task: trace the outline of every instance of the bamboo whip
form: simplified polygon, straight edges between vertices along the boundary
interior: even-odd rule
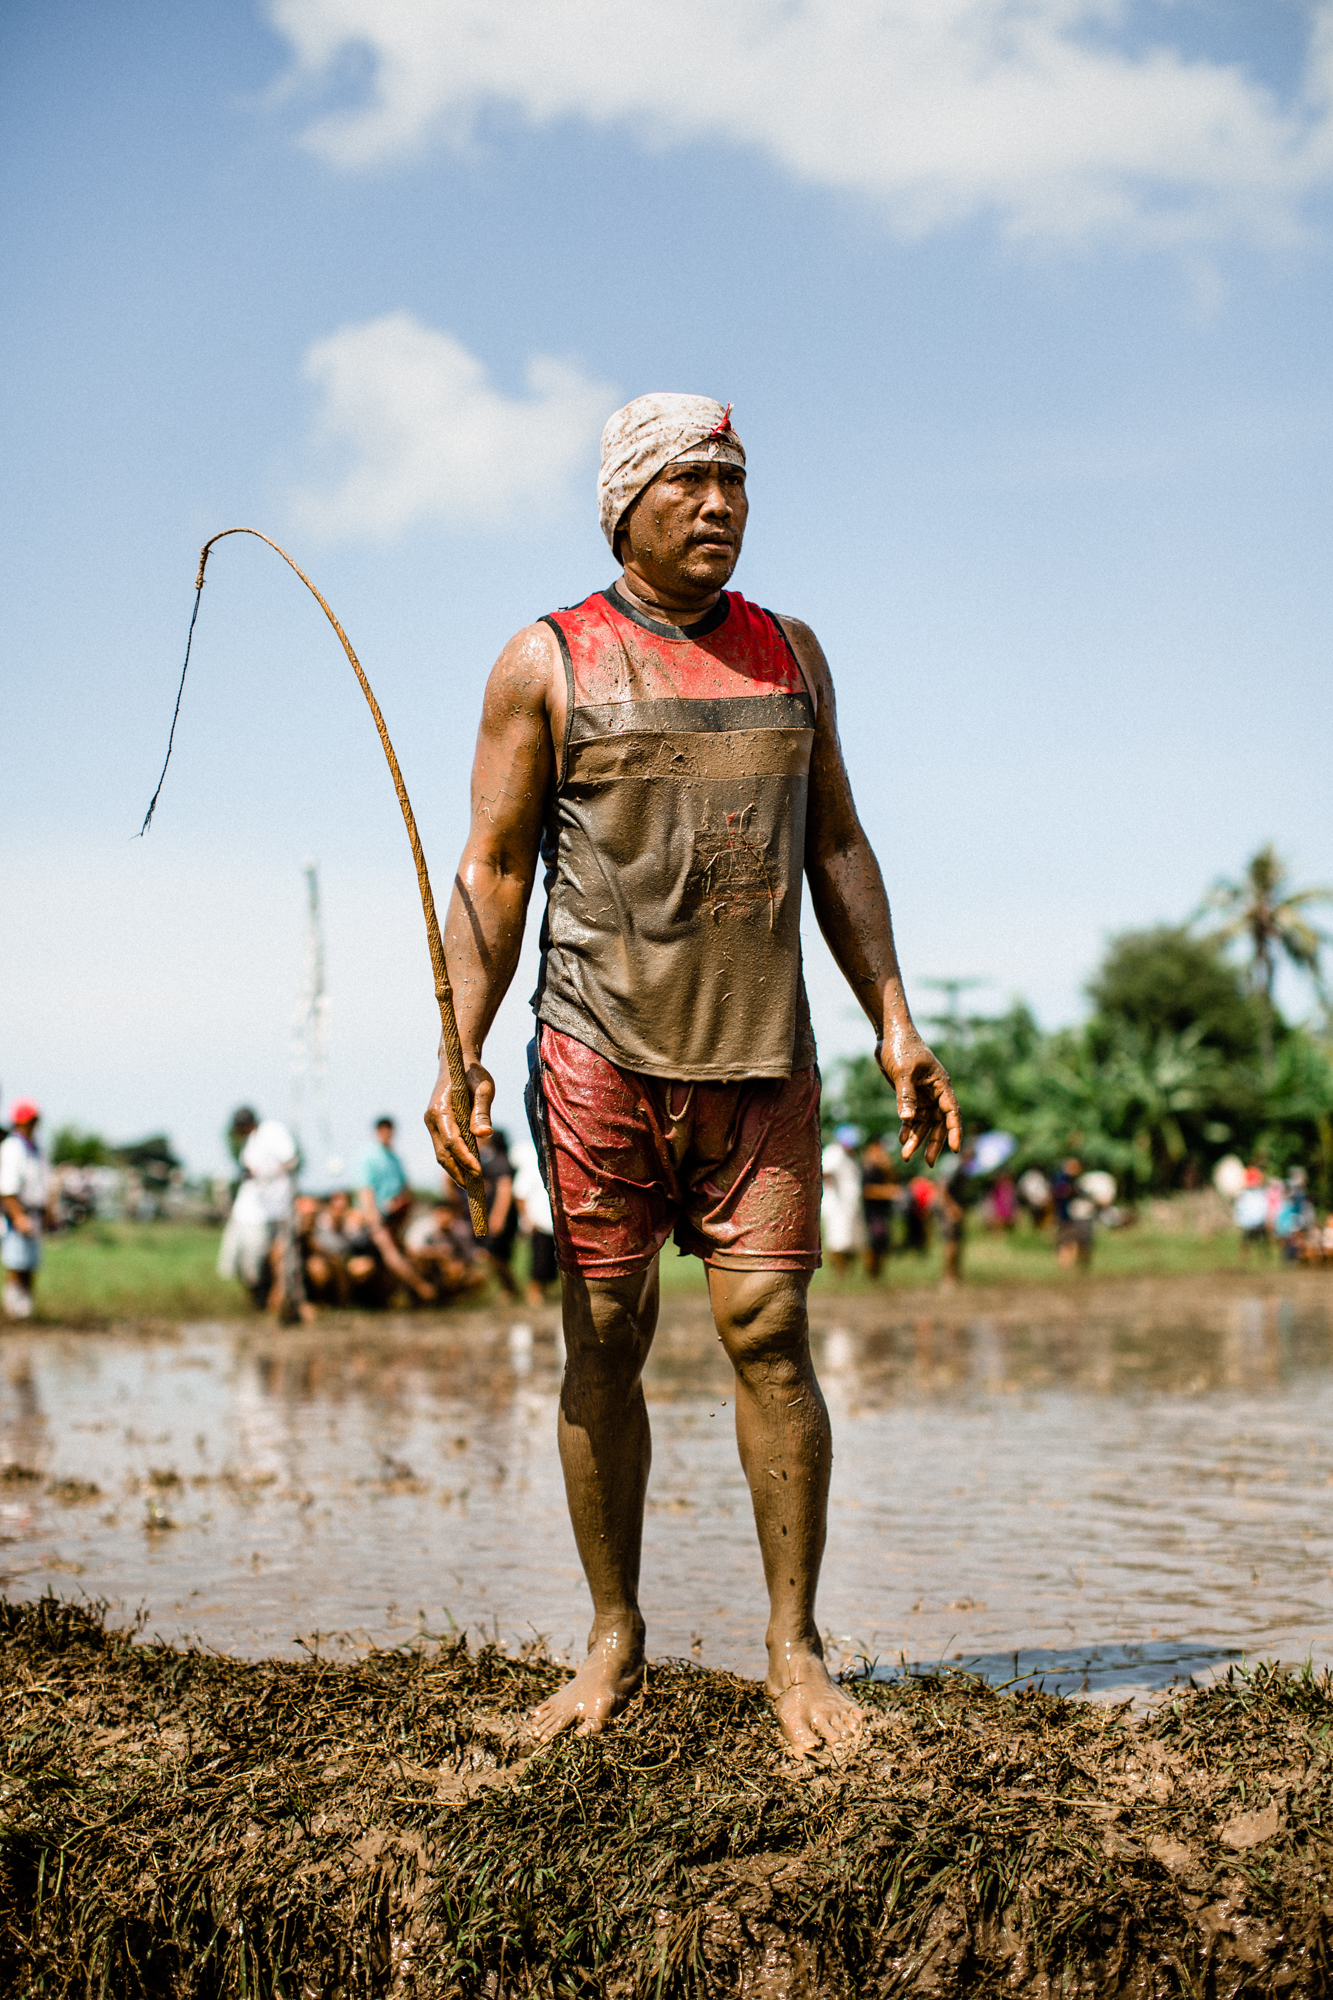
[[[278,543],[254,528],[236,527],[215,533],[202,547],[196,582],[196,597],[189,630],[185,659],[162,772],[140,832],[147,833],[169,764],[209,554],[216,543],[232,534],[249,534],[266,543],[286,562],[319,603],[334,630],[357,677],[369,707],[387,759],[410,842],[426,926],[445,1051],[451,1082],[451,1101],[458,1126],[475,1158],[478,1146],[471,1130],[472,1101],[453,1005],[452,991],[427,867],[406,787],[378,702],[346,634],[323,595],[296,562]],[[467,1173],[465,1188],[473,1231],[479,1242],[487,1236],[487,1211],[483,1179],[478,1164]]]

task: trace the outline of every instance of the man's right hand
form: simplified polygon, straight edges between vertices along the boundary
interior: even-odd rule
[[[464,1186],[468,1175],[477,1171],[477,1157],[467,1143],[453,1107],[451,1082],[447,1061],[442,1058],[438,1078],[424,1118],[438,1162],[459,1186]],[[468,1064],[466,1073],[473,1100],[470,1130],[478,1142],[492,1136],[491,1114],[495,1085],[490,1073],[478,1063]]]

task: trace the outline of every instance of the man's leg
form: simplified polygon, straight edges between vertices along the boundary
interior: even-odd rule
[[[641,1686],[644,1666],[644,1623],[638,1606],[638,1589],[645,1496],[651,1457],[650,1428],[640,1380],[656,1327],[659,1297],[657,1260],[647,1269],[626,1277],[588,1281],[566,1270],[562,1298],[566,1356],[558,1424],[559,1449],[576,1544],[594,1603],[588,1656],[576,1675],[536,1709],[533,1720],[537,1734],[548,1739],[573,1724],[582,1734],[598,1731]]]
[[[832,1452],[828,1415],[810,1359],[806,1303],[809,1275],[771,1271],[741,1272],[708,1266],[714,1320],[736,1374],[736,1432],[741,1459],[751,1491],[770,1602],[767,1687],[786,1737],[799,1755],[841,1742],[861,1728],[862,1710],[834,1685],[827,1671],[815,1619],[815,1597],[825,1538]]]

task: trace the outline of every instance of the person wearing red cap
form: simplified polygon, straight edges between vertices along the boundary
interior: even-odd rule
[[[28,1099],[18,1099],[10,1109],[11,1132],[0,1144],[0,1212],[3,1216],[3,1234],[0,1238],[0,1263],[4,1270],[3,1308],[6,1318],[28,1318],[32,1314],[34,1277],[41,1260],[41,1234],[50,1200],[51,1184],[46,1160],[34,1136],[40,1114],[38,1106]]]

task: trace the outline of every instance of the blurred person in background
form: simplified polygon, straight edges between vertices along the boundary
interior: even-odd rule
[[[1057,1261],[1062,1267],[1088,1268],[1091,1264],[1096,1203],[1080,1189],[1081,1161],[1071,1156],[1065,1160],[1051,1187],[1052,1204],[1055,1216]]]
[[[1019,1201],[1016,1185],[1011,1175],[1002,1171],[995,1179],[988,1198],[988,1221],[990,1226],[1007,1234],[1014,1230],[1018,1219]]]
[[[347,1190],[335,1190],[321,1206],[310,1234],[307,1270],[315,1270],[317,1285],[331,1289],[339,1304],[383,1304],[384,1273],[362,1215]]]
[[[1038,1167],[1028,1167],[1017,1182],[1016,1191],[1019,1200],[1028,1211],[1035,1228],[1042,1228],[1051,1218],[1052,1208],[1051,1184]]]
[[[920,1256],[927,1254],[930,1245],[931,1219],[936,1207],[937,1192],[936,1183],[927,1175],[915,1175],[908,1185],[909,1201],[906,1211],[907,1248]]]
[[[49,1168],[35,1135],[41,1112],[33,1101],[19,1098],[10,1109],[10,1130],[0,1143],[0,1209],[3,1213],[3,1233],[0,1237],[0,1263],[3,1267],[3,1310],[6,1317],[21,1319],[32,1315],[35,1277],[42,1258],[42,1233],[51,1218],[52,1184]]]
[[[519,1217],[514,1198],[514,1172],[506,1133],[497,1127],[480,1145],[480,1161],[487,1202],[488,1231],[484,1246],[506,1295],[517,1298],[520,1288],[512,1270],[513,1253],[519,1226]]]
[[[1267,1249],[1270,1243],[1268,1218],[1269,1212],[1269,1197],[1264,1174],[1258,1166],[1251,1166],[1245,1170],[1244,1183],[1235,1198],[1232,1214],[1235,1227],[1239,1230],[1241,1252],[1246,1256],[1256,1248]]]
[[[875,1134],[867,1143],[861,1159],[862,1196],[866,1232],[865,1267],[867,1276],[873,1280],[879,1277],[885,1259],[892,1254],[892,1221],[902,1191],[898,1182],[897,1169],[880,1136]]]
[[[1297,1260],[1306,1234],[1315,1222],[1315,1211],[1308,1194],[1308,1180],[1304,1168],[1298,1166],[1290,1170],[1285,1180],[1282,1204],[1278,1212],[1275,1230],[1284,1257],[1288,1262]]]
[[[861,1134],[856,1126],[845,1124],[836,1128],[832,1142],[824,1149],[822,1157],[822,1180],[821,1227],[824,1254],[838,1276],[845,1277],[865,1241],[860,1164],[857,1155]]]
[[[386,1269],[424,1303],[434,1302],[435,1290],[404,1252],[401,1240],[414,1204],[405,1168],[393,1147],[395,1121],[386,1114],[375,1122],[376,1143],[363,1159],[358,1199],[361,1217],[376,1251]]]
[[[963,1247],[965,1238],[967,1212],[978,1194],[978,1184],[974,1174],[975,1146],[969,1143],[962,1153],[942,1163],[935,1183],[935,1202],[938,1231],[943,1253],[942,1283],[952,1288],[961,1282]]]
[[[418,1270],[434,1284],[438,1298],[447,1299],[484,1288],[488,1282],[490,1260],[479,1254],[468,1221],[463,1232],[458,1229],[460,1210],[453,1198],[452,1183],[447,1182],[444,1193],[432,1209],[411,1219],[404,1236],[404,1247]]]
[[[276,1119],[259,1120],[251,1108],[243,1105],[233,1116],[231,1132],[242,1173],[219,1250],[217,1273],[224,1278],[237,1278],[249,1292],[256,1307],[280,1310],[282,1302],[282,1243],[290,1240],[298,1149],[288,1129]]]
[[[548,1287],[558,1278],[553,1216],[535,1145],[526,1142],[513,1149],[511,1156],[514,1165],[513,1196],[521,1230],[529,1245],[529,1274],[525,1290],[528,1305],[538,1306],[546,1303]]]

